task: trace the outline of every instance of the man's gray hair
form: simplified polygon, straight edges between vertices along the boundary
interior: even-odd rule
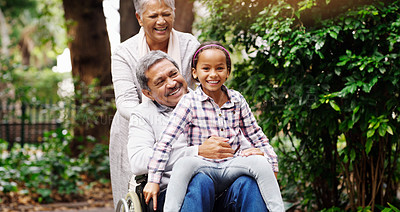
[[[145,10],[145,5],[151,0],[133,0],[134,6],[137,14],[138,13],[142,18],[142,15]],[[164,1],[166,5],[170,7],[174,12],[175,8],[175,0],[158,0],[161,4],[161,1]]]
[[[151,51],[139,60],[137,67],[136,74],[137,79],[141,88],[150,91],[148,84],[149,79],[146,75],[146,71],[147,71],[154,65],[160,62],[161,60],[166,59],[172,63],[178,70],[179,72],[179,68],[176,62],[167,54],[159,50],[154,50],[156,51]]]

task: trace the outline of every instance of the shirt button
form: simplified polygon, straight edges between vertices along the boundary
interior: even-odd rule
[[[221,129],[221,131],[224,131],[224,129]]]
[[[222,115],[220,112],[219,116],[221,117]]]

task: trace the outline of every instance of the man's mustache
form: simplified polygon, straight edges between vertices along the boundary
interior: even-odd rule
[[[169,89],[169,92],[166,93],[165,96],[166,97],[170,96],[171,93],[173,93],[182,87],[184,85],[182,83],[178,83],[175,87]]]

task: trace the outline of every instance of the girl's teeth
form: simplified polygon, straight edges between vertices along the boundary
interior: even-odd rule
[[[215,84],[213,83],[218,83],[218,81],[207,81],[210,83]]]

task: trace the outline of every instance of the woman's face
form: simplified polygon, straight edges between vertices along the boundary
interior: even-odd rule
[[[164,44],[167,46],[170,34],[173,27],[174,17],[174,13],[173,9],[166,5],[164,1],[154,0],[150,0],[144,7],[144,11],[141,18],[137,13],[136,15],[138,19],[139,24],[143,27],[146,35],[146,39],[148,44],[153,51],[152,47],[157,46]]]

